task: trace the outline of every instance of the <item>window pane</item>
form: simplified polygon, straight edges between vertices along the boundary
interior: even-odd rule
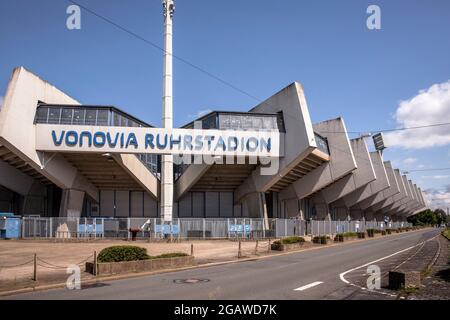
[[[219,120],[220,125],[219,126],[220,129],[229,129],[231,128],[231,124],[230,115],[220,115]]]
[[[80,109],[76,108],[78,109],[74,109],[73,116],[73,124],[80,125],[84,124],[84,119],[85,111],[84,109]]]
[[[245,130],[251,129],[253,124],[252,119],[250,116],[243,116],[242,119],[242,129]]]
[[[105,126],[109,125],[108,121],[108,117],[109,111],[107,110],[98,110],[97,119],[97,125],[101,126]]]
[[[112,125],[116,126],[120,126],[121,121],[121,117],[120,114],[114,112],[114,124]]]
[[[96,114],[97,110],[95,109],[87,109],[86,112],[86,119],[85,124],[88,125],[95,125],[96,121]]]
[[[48,123],[53,124],[59,124],[60,120],[60,118],[61,108],[50,108],[49,111]]]
[[[262,118],[263,120],[263,128],[267,130],[271,130],[276,128],[275,127],[274,124],[273,126],[274,118],[270,117],[264,117]]]
[[[69,108],[63,108],[62,111],[61,120],[61,124],[71,124],[72,122],[72,117],[73,109]]]
[[[128,119],[126,117],[122,116],[121,117],[121,125],[119,126],[126,127],[128,126]]]
[[[203,129],[215,129],[216,127],[216,116],[215,114],[211,116],[210,116],[204,120],[203,121]]]
[[[253,116],[252,119],[252,129],[263,129],[263,126],[262,117],[257,116]]]
[[[36,123],[47,123],[47,120],[48,108],[44,107],[39,107],[41,108],[38,108],[36,116]]]
[[[241,122],[241,116],[231,116],[230,121],[230,128],[235,130],[240,129],[242,125]]]

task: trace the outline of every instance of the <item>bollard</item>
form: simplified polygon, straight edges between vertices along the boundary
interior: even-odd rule
[[[33,277],[33,281],[37,281],[37,255],[35,252],[34,257],[34,264]]]
[[[191,254],[189,255],[193,256],[194,254],[194,246],[195,245],[191,244]]]
[[[269,238],[268,248],[268,252],[271,252],[271,241]]]
[[[242,257],[241,246],[241,241],[239,238],[238,251],[238,259]]]
[[[97,276],[97,253],[98,252],[94,251],[94,260],[93,271],[93,275],[96,276]]]
[[[256,240],[255,251],[255,255],[257,255],[258,249],[258,240]]]

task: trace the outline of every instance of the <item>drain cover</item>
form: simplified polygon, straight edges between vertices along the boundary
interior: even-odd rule
[[[207,282],[211,281],[208,279],[177,279],[173,281],[175,282],[173,283],[184,284],[193,284]]]

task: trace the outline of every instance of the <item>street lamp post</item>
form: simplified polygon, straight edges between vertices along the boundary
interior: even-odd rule
[[[163,89],[163,99],[162,122],[163,128],[170,130],[173,126],[173,120],[172,116],[173,112],[173,88],[172,65],[172,30],[173,28],[172,21],[175,8],[173,0],[163,0],[164,30],[164,66]],[[173,155],[162,155],[161,172],[161,217],[165,224],[172,222],[173,198]]]

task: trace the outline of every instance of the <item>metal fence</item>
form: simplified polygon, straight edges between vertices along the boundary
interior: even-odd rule
[[[188,238],[201,239],[259,239],[292,236],[321,235],[329,235],[347,232],[361,232],[371,229],[383,230],[389,228],[411,227],[411,223],[401,222],[389,222],[391,223],[368,221],[308,221],[296,219],[273,219],[231,218],[214,219],[202,218],[185,218],[175,219],[169,224],[163,224],[160,218],[63,218],[23,217],[22,222],[21,238],[49,238],[64,239],[105,238],[131,238],[134,230],[136,238],[147,239],[159,239],[171,237],[184,239]]]

